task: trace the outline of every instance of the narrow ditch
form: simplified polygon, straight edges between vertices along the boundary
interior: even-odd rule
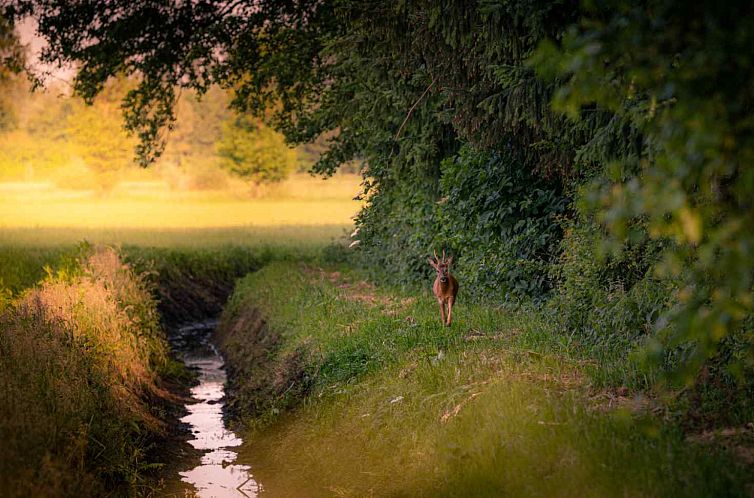
[[[224,362],[211,340],[212,333],[218,324],[218,320],[206,320],[177,327],[170,335],[170,340],[175,356],[197,373],[198,384],[191,388],[191,400],[185,404],[186,414],[181,420],[192,433],[188,442],[193,448],[202,453],[199,464],[181,471],[166,485],[165,496],[179,496],[182,489],[187,494],[202,497],[257,497],[263,488],[254,479],[249,466],[236,463],[237,453],[235,449],[243,443],[242,439],[226,427],[223,418],[223,408],[225,404],[225,393],[224,388],[227,378]]]

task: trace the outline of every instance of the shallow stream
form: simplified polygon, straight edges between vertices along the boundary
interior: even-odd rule
[[[225,372],[223,360],[210,340],[212,331],[217,326],[217,321],[205,321],[184,326],[179,329],[171,341],[175,351],[188,367],[197,370],[199,384],[191,389],[191,394],[195,402],[185,404],[188,414],[180,420],[189,425],[193,437],[188,442],[196,449],[203,452],[199,466],[180,472],[180,480],[193,486],[196,496],[203,498],[240,497],[256,497],[261,491],[261,486],[254,481],[249,466],[235,463],[237,458],[236,448],[242,444],[242,439],[226,428],[223,418]]]

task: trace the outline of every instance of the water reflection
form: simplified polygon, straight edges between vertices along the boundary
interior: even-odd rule
[[[190,470],[180,473],[182,481],[192,484],[196,490],[196,495],[203,498],[240,497],[256,497],[262,489],[252,478],[249,466],[236,464],[237,453],[232,449],[242,444],[242,439],[225,427],[222,417],[224,386],[226,378],[223,362],[213,345],[209,343],[207,326],[203,325],[204,331],[200,330],[200,324],[181,329],[181,336],[185,339],[192,335],[201,339],[183,356],[187,366],[197,368],[199,372],[199,384],[191,390],[192,396],[199,402],[185,406],[190,413],[180,420],[190,425],[193,437],[189,442],[195,449],[208,451],[202,456],[200,465]]]

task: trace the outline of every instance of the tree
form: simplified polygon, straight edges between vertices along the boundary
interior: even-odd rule
[[[223,135],[223,124],[231,118],[231,111],[227,108],[230,100],[228,92],[214,85],[204,94],[198,94],[194,91],[189,91],[183,94],[177,103],[175,124],[170,131],[164,157],[179,162],[184,159],[191,161],[205,160],[216,154],[216,144]]]
[[[126,79],[112,79],[90,105],[76,98],[69,102],[70,109],[65,126],[65,132],[73,147],[73,152],[81,157],[92,171],[96,173],[101,184],[108,189],[117,181],[117,173],[134,164],[134,151],[136,147],[136,140],[123,129],[120,101],[130,84]]]
[[[20,93],[20,83],[18,73],[22,71],[24,60],[24,53],[14,29],[13,25],[6,17],[2,8],[0,6],[0,131],[11,129],[17,124],[17,119],[14,102]]]
[[[225,122],[222,129],[222,137],[217,144],[217,151],[221,159],[221,165],[233,173],[256,184],[278,182],[284,180],[297,164],[297,152],[286,145],[282,135],[254,120],[244,117],[237,117]]]
[[[717,353],[726,340],[743,349],[726,353],[754,365],[754,347],[750,333],[754,307],[754,125],[750,112],[754,103],[754,24],[748,21],[754,14],[754,4],[748,1],[678,3],[671,0],[628,2],[616,0],[594,4],[560,42],[550,41],[542,44],[534,61],[541,74],[556,83],[555,106],[579,123],[584,108],[602,108],[612,113],[615,121],[628,123],[643,135],[644,149],[639,156],[617,155],[584,189],[584,206],[606,230],[605,241],[614,252],[644,240],[667,241],[654,271],[678,284],[670,306],[654,325],[657,331],[670,337],[663,343],[652,341],[650,353],[660,358],[680,344],[691,344],[681,362],[684,383],[692,383],[701,364]]]

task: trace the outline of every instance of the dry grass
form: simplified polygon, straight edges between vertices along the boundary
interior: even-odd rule
[[[144,453],[146,441],[160,430],[160,422],[153,416],[145,399],[160,393],[155,383],[158,371],[167,365],[166,346],[160,330],[153,301],[144,285],[111,249],[100,249],[81,262],[81,271],[49,278],[38,287],[29,291],[4,310],[0,316],[0,397],[0,438],[3,442],[3,457],[0,461],[0,493],[4,496],[98,496],[106,489],[136,489],[145,466]]]

